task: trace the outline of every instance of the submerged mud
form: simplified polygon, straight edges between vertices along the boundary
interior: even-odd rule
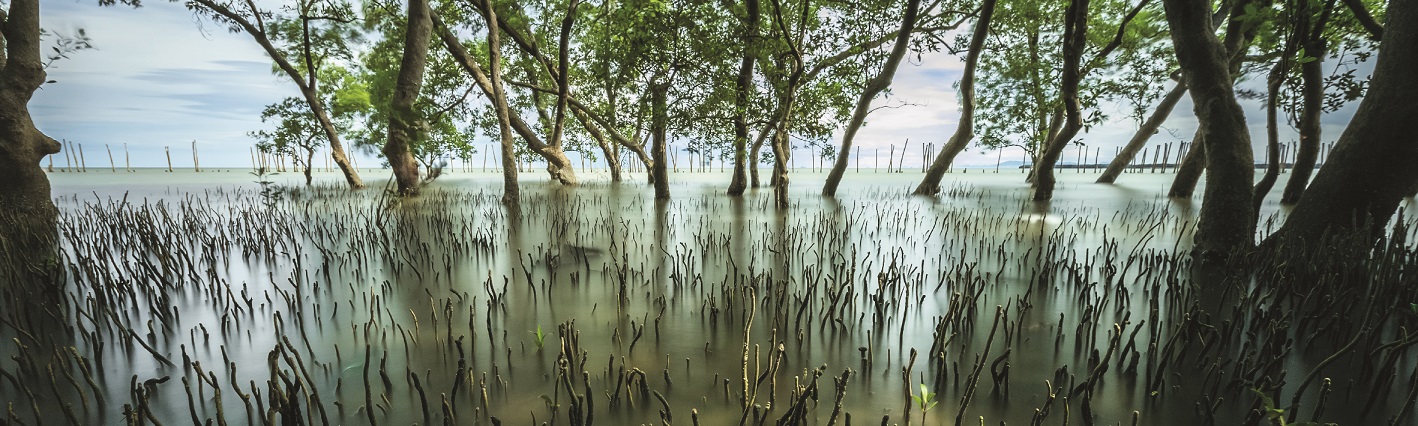
[[[1418,367],[1412,350],[1416,284],[1411,215],[1363,273],[1299,277],[1280,284],[1261,276],[1197,267],[1187,253],[1195,218],[1190,205],[1162,199],[1148,189],[1070,186],[1069,173],[1052,205],[1031,204],[1016,174],[964,174],[935,200],[907,197],[909,177],[868,175],[843,188],[836,201],[811,196],[812,177],[794,180],[801,193],[786,213],[775,212],[767,189],[739,198],[723,196],[708,176],[679,179],[669,203],[656,203],[642,184],[589,183],[577,189],[527,182],[520,208],[504,207],[495,174],[447,175],[416,199],[394,200],[375,190],[351,193],[334,186],[263,192],[228,175],[206,181],[150,181],[124,187],[84,182],[64,197],[50,282],[7,283],[0,392],[14,423],[414,424],[1148,424],[1271,424],[1274,416],[1348,424],[1410,424]],[[1270,208],[1262,218],[1262,234],[1275,226],[1283,214]],[[45,286],[62,290],[57,297],[30,297]]]

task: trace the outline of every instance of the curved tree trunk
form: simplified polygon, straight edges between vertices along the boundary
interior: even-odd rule
[[[1247,8],[1254,0],[1236,0],[1230,3],[1229,11],[1224,3],[1211,16],[1213,30],[1219,26],[1223,17],[1230,17],[1226,22],[1226,29],[1222,45],[1229,59],[1230,72],[1234,75],[1238,73],[1243,62],[1245,47],[1255,38],[1257,25],[1244,17]],[[1189,198],[1194,194],[1196,186],[1200,178],[1209,168],[1207,161],[1206,148],[1202,135],[1202,129],[1198,128],[1192,143],[1192,147],[1182,161],[1169,191],[1169,197],[1180,198]],[[1197,103],[1193,92],[1193,105]],[[1251,164],[1252,174],[1255,165]]]
[[[651,173],[653,177],[656,200],[668,200],[670,196],[668,184],[666,155],[668,116],[667,93],[669,89],[669,83],[654,83],[651,88],[652,116],[651,123],[653,163]]]
[[[749,95],[753,87],[753,70],[755,55],[750,49],[758,35],[758,28],[760,17],[759,0],[745,0],[746,14],[745,30],[741,39],[742,57],[736,83],[735,113],[733,118],[734,130],[734,170],[728,190],[728,195],[742,195],[748,184],[747,167],[748,123],[747,114],[749,106]]]
[[[826,179],[822,192],[824,196],[833,197],[848,166],[854,138],[871,110],[871,103],[876,96],[890,86],[901,61],[905,55],[916,23],[920,0],[908,0],[900,29],[891,52],[879,73],[868,81],[856,104],[854,113],[846,128],[836,160]]]
[[[613,182],[622,182],[621,164],[612,144],[598,126],[580,109],[572,108],[573,114],[597,143],[604,155],[608,166],[611,172]]]
[[[552,179],[562,184],[572,186],[579,185],[579,181],[572,166],[572,162],[562,149],[558,146],[551,145],[547,145],[539,149],[532,150],[547,160],[547,171]]]
[[[764,141],[776,131],[776,119],[779,113],[775,113],[774,117],[770,126],[764,128],[756,137],[749,151],[749,162],[748,166],[750,177],[750,187],[757,188],[761,186],[759,175],[760,154]]]
[[[1267,167],[1261,179],[1256,183],[1253,193],[1254,210],[1259,219],[1259,211],[1264,200],[1278,179],[1282,160],[1281,156],[1278,130],[1279,100],[1280,90],[1292,66],[1290,59],[1298,48],[1300,37],[1292,32],[1288,38],[1277,62],[1267,75],[1267,94],[1266,103],[1267,125]]]
[[[1120,174],[1126,169],[1133,159],[1143,148],[1153,135],[1157,133],[1176,105],[1186,95],[1187,89],[1185,84],[1178,82],[1163,98],[1158,104],[1149,118],[1145,120],[1134,135],[1115,158],[1111,161],[1106,169],[1095,182],[1113,184]]]
[[[1034,169],[1033,175],[1035,191],[1031,199],[1038,201],[1051,200],[1055,186],[1054,166],[1071,140],[1082,129],[1082,117],[1079,96],[1079,86],[1082,75],[1081,60],[1087,41],[1087,27],[1089,0],[1071,0],[1066,11],[1063,54],[1064,58],[1060,93],[1063,99],[1065,117],[1063,127],[1047,141],[1046,147]]]
[[[419,166],[411,154],[410,147],[419,139],[421,118],[414,109],[422,84],[432,29],[428,0],[409,0],[408,5],[407,23],[402,56],[391,103],[391,112],[388,127],[388,134],[383,151],[392,169],[397,185],[397,194],[404,196],[416,195],[419,191]]]
[[[553,120],[553,128],[547,144],[539,149],[533,149],[548,160],[547,170],[553,179],[565,185],[578,185],[579,181],[575,176],[573,164],[566,155],[563,146],[563,139],[570,88],[569,79],[569,51],[570,35],[576,16],[575,12],[579,5],[579,0],[571,0],[567,7],[567,11],[562,21],[558,50],[557,74],[553,75],[557,83],[557,98]]]
[[[1335,0],[1329,0],[1325,4],[1318,21],[1311,30],[1308,24],[1308,14],[1303,12],[1300,17],[1301,27],[1301,34],[1305,39],[1302,50],[1306,57],[1301,60],[1302,95],[1303,107],[1298,123],[1299,139],[1294,166],[1282,194],[1281,203],[1289,205],[1298,202],[1314,171],[1319,154],[1321,135],[1321,121],[1324,93],[1323,59],[1327,47],[1322,32],[1335,4]]]
[[[1418,73],[1418,55],[1412,54],[1412,46],[1418,46],[1418,0],[1393,0],[1387,12],[1388,17],[1369,88],[1350,123],[1340,136],[1328,158],[1328,165],[1320,170],[1282,227],[1265,244],[1284,250],[1308,250],[1324,244],[1327,236],[1379,237],[1404,196],[1408,196],[1418,183],[1418,167],[1412,167],[1418,160],[1418,102],[1418,80],[1411,77]],[[1356,237],[1355,244],[1367,240]]]
[[[1175,198],[1192,198],[1200,178],[1206,171],[1207,166],[1202,129],[1198,128],[1187,152],[1179,163],[1176,174],[1169,189],[1168,196]]]
[[[984,0],[967,52],[965,67],[959,85],[961,104],[961,111],[956,130],[933,161],[922,180],[914,190],[913,195],[929,196],[938,193],[940,182],[956,156],[966,148],[973,137],[975,102],[975,72],[996,4],[996,0]]]
[[[544,143],[537,135],[534,129],[518,115],[509,110],[505,116],[498,119],[507,123],[510,129],[524,140],[530,150],[547,160],[549,173],[552,178],[566,185],[578,185],[571,162],[558,147]],[[472,77],[483,93],[491,99],[502,98],[502,102],[506,102],[500,67],[495,82],[482,68],[452,32],[437,15],[431,15],[434,29],[448,52],[452,55],[460,67]],[[582,108],[573,100],[568,98],[568,103],[575,112]],[[500,66],[501,53],[491,53],[492,60],[498,61]],[[496,21],[495,12],[490,19]],[[512,164],[516,165],[515,158]]]
[[[1267,147],[1267,167],[1261,179],[1255,184],[1252,197],[1253,201],[1253,210],[1259,218],[1259,211],[1264,200],[1278,178],[1280,167],[1280,147],[1278,131],[1278,99],[1280,87],[1288,70],[1288,64],[1283,56],[1280,61],[1271,71],[1268,76],[1266,105]]]
[[[4,68],[0,72],[0,183],[0,215],[12,215],[18,220],[38,219],[43,223],[50,223],[58,213],[52,201],[49,181],[39,163],[48,155],[60,152],[60,144],[36,128],[28,110],[28,104],[33,94],[45,81],[46,75],[41,62],[41,33],[38,0],[12,0],[3,32],[5,56],[0,58]],[[5,228],[14,229],[8,224],[3,224]]]
[[[1210,4],[1205,0],[1163,0],[1172,39],[1185,82],[1192,92],[1195,113],[1198,118],[1209,174],[1195,237],[1195,249],[1204,256],[1222,256],[1251,247],[1254,243],[1255,216],[1251,203],[1254,167],[1249,136],[1243,112],[1235,97],[1230,68],[1230,55],[1212,30]]]
[[[501,146],[501,158],[504,177],[504,192],[502,203],[514,208],[520,204],[520,189],[517,181],[518,167],[511,125],[513,116],[510,112],[504,90],[500,38],[500,32],[497,25],[488,24],[489,66],[491,76],[484,76],[480,69],[453,36],[450,30],[439,22],[437,16],[431,17],[439,28],[440,35],[449,51],[460,57],[460,61],[466,70],[470,71],[491,98],[498,121]],[[491,0],[481,0],[487,11],[486,19],[489,24],[497,21],[496,15],[490,4]]]
[[[313,180],[312,171],[313,165],[314,149],[307,149],[307,153],[304,170],[304,174],[307,186],[311,186]]]

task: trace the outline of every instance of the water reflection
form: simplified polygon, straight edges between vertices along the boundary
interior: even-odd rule
[[[816,197],[815,174],[799,175],[793,209],[775,212],[766,189],[735,197],[721,196],[721,175],[677,175],[673,201],[656,202],[644,185],[591,183],[573,189],[528,178],[520,206],[501,205],[497,176],[446,173],[419,198],[390,205],[378,194],[311,191],[269,209],[222,174],[174,188],[135,177],[125,192],[167,203],[105,208],[72,198],[64,202],[66,223],[82,232],[65,237],[67,261],[86,275],[67,277],[66,300],[84,300],[131,281],[145,284],[118,293],[129,311],[99,322],[80,314],[55,322],[90,329],[127,325],[180,366],[164,367],[139,346],[71,339],[71,344],[108,366],[97,383],[110,403],[99,423],[116,423],[123,403],[138,407],[129,383],[171,377],[176,381],[152,385],[153,415],[170,423],[217,417],[220,403],[229,422],[265,418],[272,407],[250,407],[236,391],[266,402],[272,391],[297,394],[308,421],[327,417],[334,423],[492,422],[569,424],[575,394],[588,397],[601,424],[659,423],[664,410],[684,423],[694,409],[701,424],[730,424],[744,417],[776,422],[795,400],[793,392],[821,371],[810,422],[827,424],[836,390],[829,378],[851,368],[841,411],[874,425],[885,414],[898,423],[921,382],[937,393],[942,405],[925,416],[929,425],[964,418],[1024,424],[1049,405],[1048,423],[1082,421],[1083,400],[1103,424],[1124,423],[1138,410],[1142,424],[1194,424],[1245,417],[1254,398],[1238,386],[1270,386],[1308,371],[1348,341],[1296,346],[1272,365],[1236,364],[1261,350],[1284,350],[1293,331],[1270,301],[1260,314],[1235,309],[1238,300],[1273,300],[1274,295],[1198,290],[1228,279],[1193,271],[1184,254],[1192,218],[1190,204],[1177,204],[1146,190],[1164,175],[1127,175],[1123,185],[1079,189],[1088,174],[1062,174],[1075,181],[1051,203],[1031,203],[1018,174],[970,174],[933,199],[906,198],[908,175],[863,175],[847,181],[836,200]],[[1396,380],[1376,405],[1376,411],[1397,412],[1407,381]],[[122,194],[107,182],[70,182],[59,187],[71,193]],[[1330,406],[1326,419],[1358,420],[1360,407]],[[218,377],[220,398],[196,378],[197,363]],[[1197,412],[1218,398],[1227,400],[1214,414]],[[1363,373],[1333,368],[1332,377],[1360,377]],[[1395,339],[1388,331],[1370,336],[1377,345]],[[195,386],[191,411],[181,378]],[[179,312],[169,323],[152,319],[164,311]],[[114,222],[142,228],[105,231]],[[1413,357],[1395,354],[1404,369]],[[1303,402],[1312,408],[1315,390]]]

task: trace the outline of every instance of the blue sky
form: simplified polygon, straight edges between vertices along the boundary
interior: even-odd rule
[[[96,49],[80,52],[55,64],[48,72],[57,83],[48,84],[34,96],[30,106],[37,126],[55,138],[82,144],[91,163],[107,165],[95,155],[106,143],[117,152],[126,143],[135,167],[165,166],[164,146],[172,147],[175,167],[191,166],[190,144],[195,140],[204,167],[248,167],[253,141],[245,133],[264,127],[259,116],[262,106],[299,93],[292,81],[271,73],[270,60],[246,34],[234,34],[196,18],[179,3],[148,1],[142,8],[100,7],[92,0],[41,0],[41,13],[45,28],[69,34],[82,27],[93,38]],[[907,105],[875,111],[856,140],[865,156],[879,149],[884,161],[890,146],[911,140],[906,166],[920,167],[919,144],[933,141],[939,148],[954,130],[959,114],[954,86],[962,68],[961,60],[946,53],[933,53],[899,69],[890,99],[878,99],[877,104]],[[1137,123],[1115,113],[1116,120],[1081,136],[1090,151],[1101,149],[1105,160],[1132,135]],[[1153,142],[1176,142],[1190,137],[1196,125],[1189,99],[1184,99]],[[1263,153],[1264,115],[1258,102],[1244,102],[1257,156]],[[1357,105],[1353,102],[1344,109],[1325,116],[1324,141],[1334,141]],[[997,154],[972,147],[958,157],[957,165],[994,165]],[[368,153],[356,153],[360,166],[375,166],[380,162]],[[1004,152],[1004,160],[1019,160],[1023,154],[1018,149]],[[1070,148],[1063,162],[1072,162],[1076,151]],[[1281,141],[1295,138],[1286,127]],[[869,156],[861,163],[872,164]]]

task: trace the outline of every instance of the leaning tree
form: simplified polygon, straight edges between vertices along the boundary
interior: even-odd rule
[[[1392,0],[1389,5],[1376,65],[1366,95],[1329,155],[1326,166],[1319,170],[1282,227],[1266,241],[1266,245],[1285,250],[1314,250],[1330,237],[1357,242],[1381,235],[1403,197],[1411,195],[1418,176],[1418,111],[1418,78],[1418,49],[1418,0]]]

